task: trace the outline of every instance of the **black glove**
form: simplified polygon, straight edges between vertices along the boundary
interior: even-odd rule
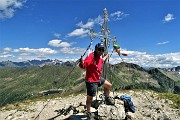
[[[83,59],[81,55],[81,58],[79,60],[80,63],[83,63]]]

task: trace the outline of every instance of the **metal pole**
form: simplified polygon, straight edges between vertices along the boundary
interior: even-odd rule
[[[108,54],[108,33],[109,35],[107,26],[108,16],[107,9],[106,8],[103,10],[104,14],[104,22],[102,32],[104,40],[104,48],[105,46],[104,50],[105,49],[103,57],[104,56],[107,54]],[[107,78],[107,58],[104,62],[103,67],[103,76],[106,80]],[[106,97],[105,92],[106,92],[106,88],[104,88],[104,97]]]
[[[108,30],[107,25],[108,17],[107,10],[106,8],[103,10],[104,14],[104,21],[102,33],[103,33],[104,43],[105,49],[103,57],[104,56],[107,54],[108,54]],[[103,65],[103,76],[106,80],[107,76],[107,59],[106,59]]]

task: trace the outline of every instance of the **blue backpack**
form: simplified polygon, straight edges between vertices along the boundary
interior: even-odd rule
[[[123,101],[124,101],[124,104],[125,112],[131,111],[129,112],[135,113],[135,108],[133,102],[131,100],[131,96],[127,95],[122,95],[119,97],[115,97],[117,98]]]

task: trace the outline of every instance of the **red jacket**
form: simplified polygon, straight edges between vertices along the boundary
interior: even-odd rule
[[[100,78],[102,74],[102,68],[104,60],[99,56],[94,56],[94,53],[90,53],[85,59],[82,64],[81,62],[79,65],[81,68],[86,68],[86,80],[89,82],[99,82]]]

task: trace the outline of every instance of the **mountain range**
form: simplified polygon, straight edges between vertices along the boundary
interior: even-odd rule
[[[57,59],[51,60],[53,59],[47,59],[45,60],[31,60],[19,62],[15,62],[11,61],[7,60],[9,61],[4,61],[0,62],[0,68],[5,67],[27,67],[38,66],[43,67],[44,65],[51,66],[55,65],[60,66],[64,66],[64,65],[66,66],[73,65],[74,62],[67,61],[65,62],[62,61]]]
[[[52,60],[48,59],[46,60],[34,60],[23,62],[18,62],[6,61],[0,62],[0,105],[1,106],[18,101],[27,99],[36,98],[47,95],[52,94],[67,94],[85,92],[85,84],[84,80],[85,74],[85,70],[79,68],[75,63],[77,62],[63,62],[59,60]],[[121,62],[121,63],[115,65],[107,64],[107,78],[113,85],[112,91],[120,90],[125,89],[148,89],[153,90],[159,92],[173,93],[180,94],[180,81],[179,66],[177,67],[167,69],[157,68],[145,69],[138,65],[130,63]]]
[[[56,65],[57,66],[72,66],[76,63],[72,61],[68,61],[64,62],[60,60],[56,59],[47,59],[45,60],[30,60],[19,62],[8,61],[4,61],[0,62],[0,68],[5,67],[26,67],[39,66],[41,67],[45,65],[50,66]],[[180,72],[180,66],[176,66],[178,67],[166,68],[158,68],[161,69],[171,72],[171,71],[174,72]],[[147,70],[155,69],[154,67],[146,67],[148,68],[143,68]]]

